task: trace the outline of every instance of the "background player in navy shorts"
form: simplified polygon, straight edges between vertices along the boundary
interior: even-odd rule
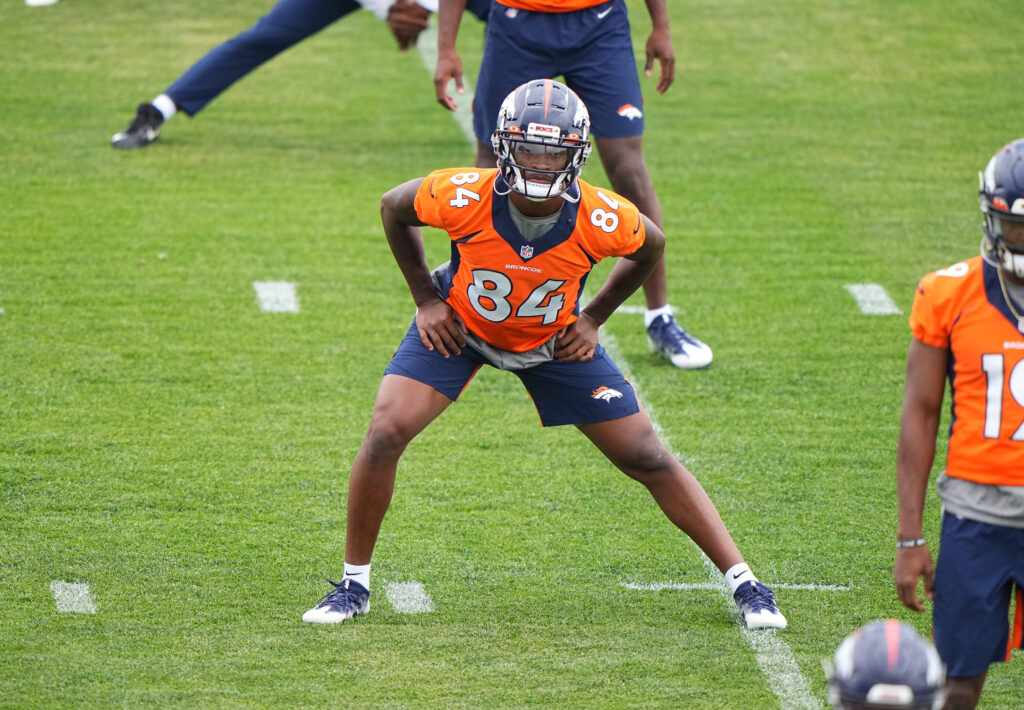
[[[489,142],[501,102],[513,88],[534,77],[559,77],[583,99],[591,113],[596,146],[613,189],[631,201],[660,228],[664,229],[661,205],[653,187],[643,155],[644,106],[624,0],[497,0],[491,9],[473,106],[474,131],[478,140],[476,167],[493,167],[496,161]],[[698,369],[710,366],[713,351],[678,324],[668,301],[667,277],[664,262],[660,262],[643,286],[647,308],[644,317],[650,347],[681,369]],[[452,111],[457,104],[447,93],[448,82],[454,79],[457,91],[464,92],[462,62],[455,50],[455,41],[466,0],[440,0],[438,19],[438,60],[434,78],[437,101]],[[646,76],[652,73],[655,60],[659,61],[661,71],[657,86],[658,94],[667,90],[674,80],[674,55],[665,0],[647,0],[653,28],[646,45]]]

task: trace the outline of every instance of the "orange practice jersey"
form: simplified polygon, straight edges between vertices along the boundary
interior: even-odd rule
[[[577,180],[570,193],[580,196],[579,202],[566,201],[558,221],[546,235],[527,243],[511,220],[508,196],[496,194],[495,185],[507,190],[496,169],[457,168],[437,171],[426,176],[416,195],[415,208],[420,221],[448,232],[452,242],[452,256],[444,296],[472,332],[498,348],[515,352],[526,352],[548,341],[557,331],[577,320],[584,283],[593,266],[605,257],[630,255],[644,244],[645,231],[636,206],[614,193]]]
[[[918,286],[910,321],[913,336],[924,344],[950,350],[949,378],[951,383],[953,423],[951,428],[946,471],[948,475],[985,484],[1024,486],[1024,336],[1004,297],[996,269],[979,256],[925,276]]]
[[[557,13],[575,11],[606,3],[609,0],[497,0],[498,4],[506,6],[530,11],[550,13]]]

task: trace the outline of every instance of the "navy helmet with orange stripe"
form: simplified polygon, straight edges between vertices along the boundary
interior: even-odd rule
[[[506,97],[498,114],[496,130],[492,133],[492,145],[497,156],[501,176],[511,190],[534,200],[544,200],[561,195],[572,187],[592,148],[589,141],[590,119],[586,106],[574,92],[562,83],[549,79],[537,79],[522,84]]]
[[[1021,230],[1020,223],[1024,223],[1024,139],[1018,139],[1004,146],[991,158],[983,172],[979,173],[979,203],[984,216],[982,250],[986,260],[1001,266],[1010,273],[1024,279],[1024,248],[1019,239],[1008,241],[1005,233],[1008,229]]]
[[[836,710],[851,710],[887,708],[939,709],[944,701],[945,668],[935,648],[907,624],[893,619],[870,623],[851,634],[840,645],[831,663],[824,662],[828,683],[829,701]]]

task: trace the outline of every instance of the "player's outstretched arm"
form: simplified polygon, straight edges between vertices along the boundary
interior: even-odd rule
[[[675,57],[669,29],[669,19],[666,0],[646,0],[646,5],[652,21],[652,31],[646,43],[646,60],[644,72],[644,76],[652,76],[655,59],[660,63],[660,74],[658,84],[656,89],[659,94],[665,92],[674,81]]]
[[[929,346],[914,338],[908,352],[905,391],[897,453],[898,521],[897,538],[902,541],[917,541],[923,539],[923,513],[927,486],[934,457],[949,354],[946,349]],[[925,597],[933,599],[933,565],[930,551],[925,544],[897,548],[894,567],[894,580],[900,601],[909,608],[918,611],[925,611],[923,601],[917,594],[918,583],[923,577]]]
[[[416,178],[393,188],[383,195],[381,202],[381,214],[385,235],[397,263],[404,276],[417,307],[416,323],[422,343],[429,350],[435,349],[446,358],[452,352],[458,355],[466,344],[463,335],[464,325],[452,309],[437,294],[426,262],[420,226],[424,225],[415,212],[415,197],[423,178]]]
[[[454,79],[456,92],[465,95],[462,61],[456,51],[455,45],[460,23],[466,4],[466,0],[440,0],[438,12],[438,57],[434,75],[435,95],[438,103],[449,110],[454,111],[458,104],[447,93],[448,82]]]

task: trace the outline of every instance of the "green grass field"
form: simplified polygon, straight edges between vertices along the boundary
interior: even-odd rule
[[[648,351],[639,314],[616,314],[605,329],[670,445],[707,488],[756,574],[775,589],[791,627],[775,636],[744,633],[695,546],[665,520],[645,491],[617,472],[572,428],[544,430],[515,377],[482,371],[461,400],[409,447],[374,559],[374,610],[351,624],[314,629],[299,618],[341,573],[347,472],[367,424],[381,372],[412,317],[413,305],[379,227],[378,197],[395,183],[471,160],[472,150],[452,116],[435,105],[430,74],[417,53],[398,54],[385,26],[367,12],[356,13],[250,75],[193,119],[175,117],[145,151],[113,151],[108,138],[209,48],[250,25],[271,2],[66,1],[43,9],[8,0],[0,12],[0,707],[369,707],[824,708],[822,661],[852,629],[875,618],[897,617],[928,633],[930,621],[899,606],[891,579],[895,531],[895,450],[908,332],[906,316],[864,316],[844,285],[880,283],[906,315],[921,275],[978,253],[977,172],[1001,144],[1024,134],[1024,18],[1016,1],[746,0],[671,2],[678,80],[662,97],[647,78],[647,159],[665,212],[671,297],[684,324],[716,350],[709,371],[682,373]],[[1021,656],[990,671],[982,708],[1019,709],[1024,692]],[[264,313],[257,306],[254,281],[296,283],[300,313]],[[388,582],[421,582],[435,611],[402,614],[385,600]],[[89,585],[96,613],[59,613],[50,586],[54,580]],[[468,70],[475,76],[483,26],[467,16],[459,44]],[[638,52],[650,28],[643,2],[630,1]],[[429,261],[447,258],[445,236],[427,233]],[[940,506],[932,490],[925,534],[936,541]],[[596,158],[584,177],[605,183]],[[649,592],[624,586],[692,585]]]

